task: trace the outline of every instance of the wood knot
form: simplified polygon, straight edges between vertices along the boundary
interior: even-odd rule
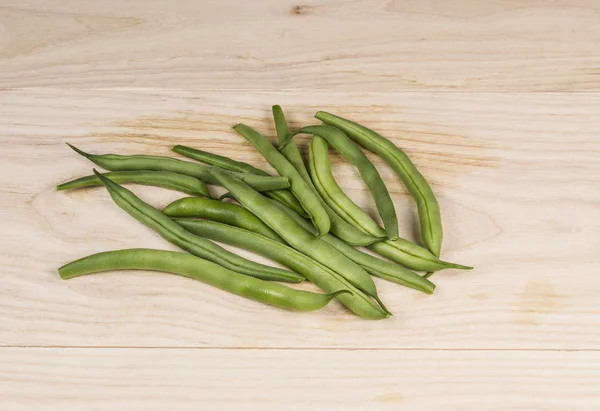
[[[291,14],[300,15],[304,14],[308,14],[310,9],[308,6],[298,5],[297,5],[292,8]]]

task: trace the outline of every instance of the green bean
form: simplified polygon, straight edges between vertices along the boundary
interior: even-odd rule
[[[401,265],[391,263],[360,251],[347,244],[334,236],[328,234],[322,237],[322,239],[337,249],[348,258],[361,266],[367,271],[376,276],[397,283],[422,291],[429,294],[433,293],[435,286],[432,282]],[[282,205],[273,203],[278,207],[297,223],[307,230],[314,234],[314,227],[300,216],[292,210]]]
[[[366,148],[382,157],[394,170],[399,176],[415,200],[417,204],[421,228],[421,235],[424,243],[435,256],[439,258],[443,236],[443,232],[439,204],[429,184],[404,152],[392,142],[374,131],[356,123],[320,110],[315,117],[327,124],[338,128],[343,131],[351,138]]]
[[[390,316],[375,304],[361,291],[355,287],[342,276],[294,249],[280,242],[266,237],[258,233],[225,224],[212,221],[202,220],[176,219],[176,222],[191,232],[220,242],[248,250],[271,259],[303,275],[310,281],[317,285],[327,292],[343,289],[349,290],[352,294],[340,296],[337,298],[354,313],[366,319],[382,319]]]
[[[168,241],[189,252],[199,257],[207,259],[234,271],[268,280],[292,282],[301,282],[304,278],[298,274],[277,268],[263,265],[243,258],[222,248],[209,240],[193,235],[162,213],[143,201],[130,191],[106,178],[95,170],[93,172],[99,177],[114,201],[118,206],[145,225],[151,228]],[[230,175],[226,171],[222,174]]]
[[[289,245],[346,278],[351,283],[359,289],[375,299],[386,312],[387,310],[378,297],[375,285],[371,277],[362,268],[339,252],[338,250],[319,238],[314,236],[299,225],[268,199],[234,176],[216,168],[209,170],[236,198],[242,205],[259,218],[285,240]]]
[[[371,244],[368,248],[400,265],[413,270],[422,271],[437,271],[450,268],[468,270],[474,269],[471,267],[443,261],[436,257],[428,250],[403,238],[394,241],[386,240]],[[327,235],[322,237],[324,241],[328,242],[349,258],[356,262],[368,271],[373,272],[369,270],[369,266],[375,263],[364,265],[364,257],[358,254],[374,257],[352,248],[339,239],[331,235]],[[278,203],[273,203],[300,225],[307,230],[316,235],[313,226],[292,210]],[[423,276],[427,279],[431,274]],[[380,261],[385,260],[376,259]]]
[[[403,265],[414,270],[433,272],[448,268],[471,270],[473,267],[466,266],[458,264],[446,262],[441,260],[428,250],[405,239],[399,238],[398,240],[392,241],[384,241],[372,244],[368,247],[373,251],[395,262]]]
[[[380,238],[372,236],[348,223],[343,219],[318,196],[329,217],[330,221],[330,231],[335,235],[351,245],[362,246],[370,244],[380,240]],[[282,154],[296,169],[300,175],[315,193],[319,195],[309,175],[297,146],[292,139],[288,144],[280,150]],[[289,134],[289,129],[283,111],[279,105],[274,105],[272,110],[277,132],[279,144],[281,145]],[[295,208],[289,207],[293,210],[297,212]]]
[[[247,163],[233,160],[226,157],[204,151],[181,145],[177,145],[172,148],[174,152],[204,163],[217,166],[229,171],[252,174],[256,175],[269,176],[268,173]],[[308,217],[299,202],[289,189],[283,190],[273,190],[265,192],[265,195],[278,201],[292,209],[305,217]]]
[[[334,179],[331,169],[331,165],[328,153],[328,146],[327,141],[318,135],[314,135],[309,147],[309,167],[312,180],[314,185],[321,196],[328,205],[340,216],[346,221],[354,225],[369,234],[380,239],[386,237],[386,232],[365,212],[347,196]]]
[[[161,187],[179,191],[192,195],[206,197],[210,197],[210,194],[204,182],[194,177],[167,171],[117,171],[113,172],[104,173],[105,176],[118,183],[123,184],[131,183]],[[57,190],[63,190],[89,187],[102,186],[101,181],[94,175],[90,175],[66,182],[57,186]]]
[[[283,147],[296,135],[302,133],[318,135],[326,140],[330,144],[342,155],[344,159],[357,168],[361,176],[367,185],[375,201],[377,209],[383,221],[388,238],[393,239],[398,238],[398,223],[394,205],[392,200],[383,180],[375,167],[358,146],[342,131],[334,127],[322,125],[304,127],[289,135],[283,143]],[[339,215],[351,224],[356,224],[355,218],[348,217],[345,213]],[[328,203],[335,211],[339,213],[338,209],[329,202]],[[348,205],[342,202],[337,205]],[[372,235],[376,236],[378,235],[368,231]],[[361,228],[365,231],[365,227],[358,226]],[[328,197],[324,197],[326,203]],[[352,211],[356,211],[357,205]],[[329,189],[326,185],[324,188]]]
[[[252,143],[265,158],[277,171],[281,175],[289,178],[290,188],[305,210],[312,220],[314,225],[319,229],[319,236],[328,232],[330,227],[330,220],[317,195],[311,189],[300,175],[295,168],[282,154],[278,152],[266,138],[251,128],[242,124],[238,124],[234,129],[242,135],[247,140]]]
[[[188,162],[172,158],[157,156],[135,155],[125,156],[113,154],[96,155],[88,154],[73,146],[68,143],[66,144],[79,154],[87,158],[97,165],[111,171],[138,171],[142,170],[169,171],[195,177],[210,184],[218,184],[218,181],[212,177],[208,171],[208,167],[197,163]],[[259,191],[275,190],[289,187],[289,182],[287,178],[283,177],[273,177],[259,176],[248,174],[235,174],[241,179]]]
[[[176,145],[171,149],[175,152],[189,158],[222,168],[222,169],[241,173],[245,173],[257,175],[268,175],[268,173],[247,163],[234,160],[227,157],[205,151],[182,145]]]
[[[169,204],[163,209],[163,213],[169,217],[180,218],[204,218],[236,226],[250,231],[255,232],[272,239],[283,242],[280,236],[263,223],[260,219],[250,212],[242,207],[235,204],[204,198],[189,197],[177,200]]]
[[[325,307],[333,298],[352,294],[349,290],[341,289],[329,294],[319,294],[311,292],[293,289],[280,284],[268,282],[232,271],[210,261],[180,252],[146,249],[130,249],[98,253],[72,262],[59,268],[59,274],[62,279],[68,279],[86,274],[116,270],[146,270],[166,272],[179,275],[206,283],[222,290],[256,301],[278,307],[299,311],[313,311]]]

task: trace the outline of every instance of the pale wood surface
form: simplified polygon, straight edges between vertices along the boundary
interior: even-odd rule
[[[0,221],[3,233],[0,239],[0,410],[213,409],[597,410],[599,374],[600,214],[600,8],[595,1],[427,1],[317,1],[305,4],[278,1],[238,2],[42,1],[0,2]],[[111,273],[61,282],[55,268],[71,260],[98,251],[134,247],[174,248],[117,208],[102,189],[56,193],[55,184],[91,172],[92,164],[65,147],[66,140],[88,151],[169,155],[173,143],[193,145],[267,168],[260,155],[230,128],[241,120],[273,138],[270,105],[282,104],[293,127],[313,122],[313,113],[322,107],[376,128],[406,150],[439,195],[446,235],[442,253],[446,259],[476,266],[474,272],[446,271],[433,277],[439,288],[431,297],[380,280],[376,285],[395,317],[381,322],[360,321],[336,303],[317,313],[294,314],[240,299],[191,280],[152,273]],[[415,205],[389,167],[371,155],[388,184],[398,210],[402,234],[416,239]],[[335,173],[341,186],[361,205],[373,212],[373,204],[356,172],[332,152]],[[132,187],[142,198],[159,207],[183,195],[158,188]]]
[[[489,1],[467,0],[315,0],[308,2],[281,0],[240,1],[236,0],[201,1],[183,0],[159,1],[137,0],[109,0],[84,2],[77,0],[2,0],[0,23],[3,27],[0,55],[5,63],[0,69],[0,87],[139,87],[275,90],[293,90],[302,89],[352,91],[357,89],[372,91],[426,90],[543,91],[600,90],[600,3],[595,0],[493,0]]]
[[[240,409],[262,411],[268,410],[301,411],[312,409],[361,411],[366,409],[389,410],[420,410],[551,411],[595,410],[600,400],[597,383],[600,378],[600,357],[597,352],[517,351],[405,351],[287,350],[103,349],[60,349],[20,348],[0,350],[0,380],[14,381],[14,384],[0,384],[0,406],[3,411],[56,410],[58,403],[63,411],[131,409],[161,411],[166,409],[216,411]]]

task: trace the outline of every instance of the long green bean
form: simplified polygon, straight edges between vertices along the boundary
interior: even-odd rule
[[[319,229],[319,236],[328,232],[330,227],[330,220],[318,197],[307,184],[294,167],[282,154],[278,152],[266,138],[251,128],[243,124],[238,124],[234,129],[250,142],[281,175],[289,178],[290,188],[312,220],[314,225]]]
[[[95,175],[101,180],[111,197],[118,206],[145,225],[151,228],[168,241],[189,252],[199,257],[204,258],[219,264],[228,269],[267,280],[294,282],[299,282],[303,280],[302,275],[277,268],[263,265],[243,258],[222,248],[209,240],[193,235],[162,213],[143,201],[130,191],[110,180],[94,170]],[[232,175],[223,171],[224,175]]]
[[[343,276],[359,289],[375,299],[386,312],[387,310],[378,297],[376,288],[372,279],[364,269],[343,255],[335,248],[319,238],[314,236],[299,225],[269,200],[238,178],[219,169],[215,168],[210,171],[236,198],[242,205],[259,218],[274,231],[282,237],[289,245]]]
[[[352,142],[345,133],[337,128],[325,125],[319,125],[304,127],[289,135],[283,144],[283,148],[295,135],[302,133],[317,135],[323,138],[337,150],[342,155],[344,159],[357,168],[361,176],[367,185],[375,201],[379,213],[383,221],[388,238],[393,239],[398,238],[398,223],[393,202],[383,180],[375,167],[358,146]],[[356,221],[344,213],[339,215],[343,218],[348,222],[354,224]],[[339,214],[339,210],[328,201],[328,204]],[[346,205],[342,202],[337,205]],[[323,198],[327,201],[327,196]],[[366,228],[358,226],[364,230]]]
[[[398,174],[417,203],[421,228],[421,235],[425,244],[435,256],[439,258],[443,236],[443,232],[439,205],[435,196],[428,183],[409,158],[402,150],[389,140],[372,130],[349,120],[340,117],[320,110],[315,117],[327,124],[338,128],[344,132],[351,138],[366,148],[382,157]]]
[[[281,154],[292,164],[311,189],[317,194],[330,219],[330,231],[335,235],[349,244],[359,246],[365,246],[380,240],[382,238],[372,236],[348,223],[343,219],[322,200],[311,179],[297,146],[292,139],[288,144],[280,150]],[[272,107],[273,116],[277,132],[279,145],[283,143],[289,134],[289,129],[282,108],[277,105]]]
[[[271,239],[252,231],[213,221],[184,219],[176,219],[175,221],[191,232],[220,242],[248,250],[271,259],[303,275],[310,281],[317,285],[327,292],[342,289],[350,290],[353,294],[340,296],[337,298],[352,311],[363,318],[370,319],[382,319],[390,316],[375,304],[361,291],[353,285],[342,276],[296,250],[278,241]]]
[[[195,177],[209,184],[218,184],[218,181],[212,177],[208,171],[209,167],[196,163],[188,162],[172,158],[158,156],[132,155],[126,156],[113,154],[95,155],[86,153],[68,143],[66,144],[79,154],[85,157],[97,165],[108,170],[115,171],[139,171],[143,170],[164,171],[169,171],[190,176]],[[258,191],[264,191],[288,188],[290,184],[287,178],[283,177],[271,177],[240,173],[236,175],[241,179]]]
[[[177,173],[166,171],[118,171],[112,172],[104,173],[105,176],[117,183],[122,184],[132,183],[146,185],[155,186],[183,192],[195,196],[210,197],[210,194],[204,182],[194,177]],[[91,187],[102,186],[101,182],[94,174],[89,176],[81,177],[61,184],[57,186],[57,190],[62,190]]]
[[[200,281],[220,289],[243,297],[274,306],[299,311],[312,311],[325,307],[334,297],[351,296],[351,291],[344,289],[339,289],[329,294],[320,294],[295,289],[278,284],[258,279],[232,271],[212,262],[185,253],[150,249],[130,249],[98,253],[72,262],[59,268],[59,274],[63,280],[92,273],[117,270],[147,270],[165,272],[179,275]]]
[[[386,261],[360,251],[347,244],[334,236],[330,235],[326,235],[321,238],[347,257],[361,266],[367,271],[376,276],[394,282],[422,291],[429,294],[434,293],[435,285],[426,278],[417,274],[403,266]],[[315,234],[313,226],[292,210],[280,204],[273,203],[297,223],[305,229]]]
[[[373,251],[397,263],[405,266],[414,270],[433,272],[444,269],[451,268],[467,270],[471,270],[473,267],[466,266],[458,264],[446,262],[441,260],[428,250],[405,239],[399,238],[398,240],[392,241],[384,241],[372,244],[368,247]]]
[[[310,144],[309,151],[309,169],[313,183],[320,195],[327,204],[331,208],[346,221],[354,225],[370,235],[381,239],[386,237],[386,231],[382,228],[364,211],[348,197],[334,179],[329,158],[327,141],[318,135],[314,135]]]

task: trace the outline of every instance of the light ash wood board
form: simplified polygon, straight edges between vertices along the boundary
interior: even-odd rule
[[[600,45],[600,8],[595,1],[511,2],[314,1],[309,4],[273,1],[243,2],[82,2],[52,1],[0,2],[0,154],[0,264],[0,410],[90,409],[177,410],[322,410],[595,410],[599,408],[600,290]],[[87,151],[169,155],[172,144],[188,144],[268,168],[259,154],[230,128],[241,120],[274,139],[270,105],[282,104],[293,128],[310,123],[316,109],[327,109],[371,126],[405,149],[432,185],[440,201],[446,235],[442,252],[445,259],[476,266],[473,272],[450,270],[435,275],[436,295],[429,296],[378,280],[381,296],[395,315],[387,321],[369,322],[354,317],[336,302],[316,314],[295,314],[240,299],[191,280],[153,273],[110,273],[61,282],[55,269],[68,261],[99,251],[133,247],[176,249],[116,207],[102,188],[56,193],[55,184],[91,172],[92,164],[69,150],[66,140]],[[390,168],[377,157],[370,155],[388,184],[398,211],[402,235],[418,239],[414,203]],[[335,175],[347,194],[374,214],[374,205],[356,171],[331,151]],[[135,193],[160,208],[183,194],[156,188],[132,186]]]

